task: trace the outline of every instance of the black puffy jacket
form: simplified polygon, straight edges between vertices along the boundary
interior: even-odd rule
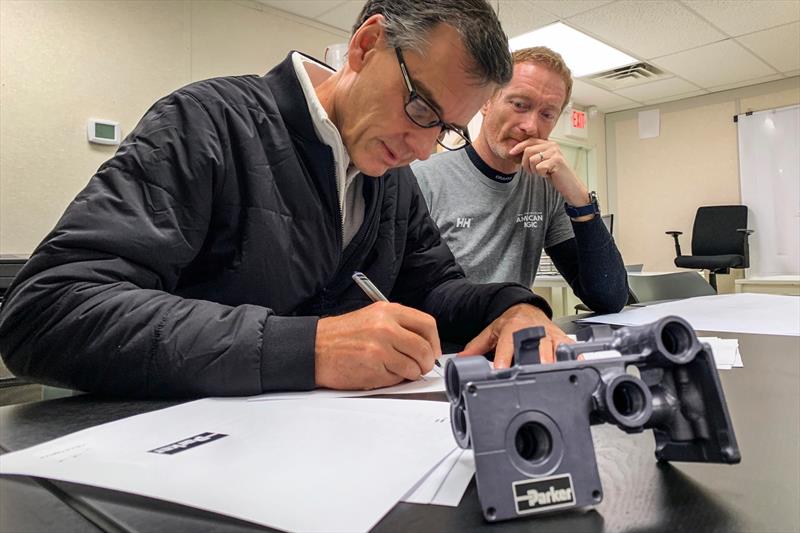
[[[468,283],[438,233],[409,168],[396,169],[379,178],[365,178],[365,223],[343,251],[341,223],[331,149],[317,138],[290,56],[265,76],[226,77],[194,83],[158,101],[72,203],[54,229],[38,247],[9,290],[0,314],[0,353],[13,374],[55,385],[109,394],[145,397],[257,394],[269,390],[314,388],[314,349],[317,318],[353,310],[370,303],[349,278],[354,270],[364,271],[390,299],[435,315],[442,338],[466,341],[513,303],[530,302],[549,311],[547,304],[519,284],[477,285]]]

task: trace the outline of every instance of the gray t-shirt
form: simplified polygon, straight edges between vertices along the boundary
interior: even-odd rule
[[[564,199],[546,179],[520,171],[506,184],[489,178],[479,170],[463,150],[438,154],[425,161],[417,161],[411,165],[433,218],[446,242],[469,279],[478,282],[496,282],[513,281],[532,286],[543,249],[566,241],[574,236],[570,220],[564,210]]]

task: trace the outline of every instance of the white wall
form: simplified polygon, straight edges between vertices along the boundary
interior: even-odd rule
[[[86,139],[86,120],[91,117],[118,120],[125,136],[154,101],[191,81],[227,74],[265,73],[294,48],[321,57],[326,45],[346,40],[346,33],[248,1],[155,0],[117,1],[69,0],[1,0],[0,5],[0,253],[29,254],[59,218],[64,209],[104,160],[112,156],[116,148],[89,144]]]
[[[682,248],[689,250],[692,226],[696,208],[702,205],[740,204],[737,132],[733,117],[738,114],[800,103],[800,78],[794,78],[606,115],[607,169],[610,207],[615,213],[615,237],[626,263],[644,263],[647,270],[656,271],[675,270],[673,240],[663,233],[668,230],[684,231],[681,240]],[[638,111],[654,108],[661,110],[660,137],[648,139],[638,139]]]

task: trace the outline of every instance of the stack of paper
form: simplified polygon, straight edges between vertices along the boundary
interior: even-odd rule
[[[641,325],[650,323],[671,315],[683,317],[695,330],[793,336],[800,336],[800,297],[778,295],[739,293],[698,297],[625,310],[619,313],[589,317],[578,321],[618,325]]]
[[[254,402],[238,399],[205,399],[91,428],[24,450],[0,456],[0,473],[35,476],[97,486],[165,500],[230,516],[284,530],[321,531],[368,531],[455,449],[449,421],[449,403],[443,402],[373,399],[350,399]],[[441,481],[432,493],[431,502],[443,488]]]
[[[252,402],[294,399],[294,400],[311,398],[320,399],[365,397],[377,395],[392,395],[439,392],[445,392],[444,369],[447,360],[457,355],[453,353],[444,355],[439,358],[440,366],[436,366],[427,374],[423,376],[418,381],[406,382],[393,386],[370,390],[346,390],[316,389],[311,391],[293,392],[274,392],[251,397],[247,400]]]
[[[735,367],[743,367],[743,362],[741,356],[737,339],[724,339],[716,337],[698,337],[699,341],[709,344],[712,350],[717,370],[729,370]],[[606,350],[604,351],[592,352],[583,354],[585,361],[617,357],[621,356],[620,352],[615,350]]]
[[[410,503],[439,505],[456,507],[458,506],[475,471],[474,455],[472,450],[464,450],[457,447],[453,452],[443,459],[427,476],[422,479],[403,497],[402,501]]]
[[[698,339],[702,342],[708,343],[711,346],[717,369],[724,370],[728,370],[735,368],[743,367],[743,363],[739,349],[738,339],[725,339],[717,337],[699,337]]]

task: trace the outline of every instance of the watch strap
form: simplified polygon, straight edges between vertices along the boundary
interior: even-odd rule
[[[589,193],[590,199],[590,203],[583,206],[572,206],[565,202],[564,207],[567,214],[570,218],[576,218],[592,214],[596,215],[600,213],[596,192],[592,191]]]

